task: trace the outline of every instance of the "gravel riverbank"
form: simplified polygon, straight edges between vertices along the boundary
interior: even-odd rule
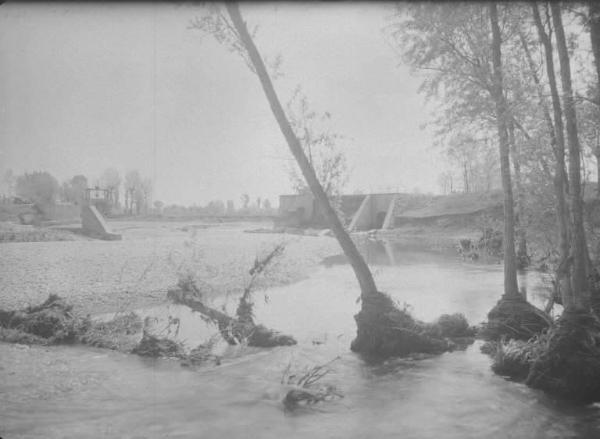
[[[211,285],[217,293],[240,293],[248,271],[257,256],[283,241],[287,243],[285,252],[260,287],[264,287],[287,284],[305,278],[325,256],[340,252],[336,241],[328,237],[274,235],[244,233],[244,229],[255,228],[257,224],[185,224],[170,222],[111,222],[112,229],[123,236],[123,241],[78,240],[59,242],[24,242],[3,244],[0,256],[0,309],[14,309],[42,302],[51,292],[67,298],[77,313],[92,314],[132,309],[164,303],[168,289],[176,284],[179,275],[190,272]]]

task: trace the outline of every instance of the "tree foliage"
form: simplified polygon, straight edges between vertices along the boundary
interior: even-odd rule
[[[44,171],[35,171],[30,173],[25,173],[17,177],[15,189],[17,196],[31,201],[37,204],[46,205],[51,205],[55,203],[59,192],[59,185],[57,179],[48,172]]]
[[[78,204],[82,204],[85,198],[86,190],[88,187],[88,181],[86,176],[80,174],[73,177],[69,180],[63,182],[61,189],[62,195],[63,200],[67,202]]]
[[[340,134],[333,132],[330,126],[331,114],[327,111],[320,113],[312,109],[305,94],[299,85],[286,105],[286,114],[295,133],[301,143],[307,157],[326,193],[330,196],[339,194],[347,180],[347,162],[344,154],[337,143],[343,138]],[[290,177],[294,190],[298,193],[305,193],[309,191],[306,181],[295,165],[290,170]]]

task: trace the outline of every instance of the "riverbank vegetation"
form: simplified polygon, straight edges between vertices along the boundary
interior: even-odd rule
[[[248,273],[249,277],[238,301],[235,317],[230,315],[207,304],[214,289],[207,281],[200,284],[186,271],[180,273],[180,279],[176,288],[169,290],[167,298],[174,303],[187,306],[209,324],[216,332],[205,343],[189,350],[176,337],[180,323],[179,319],[169,316],[165,327],[157,327],[158,319],[147,317],[143,320],[140,315],[132,311],[119,313],[109,320],[78,316],[73,313],[73,306],[59,296],[51,295],[40,305],[27,307],[21,310],[8,311],[0,310],[0,340],[17,343],[50,345],[54,344],[79,343],[137,354],[142,356],[178,358],[188,366],[218,358],[210,351],[218,338],[228,344],[264,348],[297,344],[293,337],[281,334],[255,322],[253,310],[253,294],[256,288],[260,288],[267,272],[281,256],[285,248],[284,243],[280,243],[271,250],[256,258]]]
[[[592,298],[599,293],[591,280],[598,257],[593,244],[593,223],[587,222],[583,203],[584,187],[581,165],[585,149],[595,154],[598,147],[597,125],[599,110],[598,10],[594,5],[563,6],[557,3],[465,5],[459,9],[448,5],[410,5],[398,8],[398,20],[389,33],[405,60],[413,67],[427,72],[422,91],[440,104],[445,116],[436,122],[441,140],[448,135],[452,139],[476,126],[482,138],[448,142],[448,151],[465,158],[473,143],[495,143],[499,151],[501,180],[504,194],[504,294],[488,315],[488,324],[483,333],[489,338],[498,341],[493,369],[524,380],[529,385],[569,399],[600,400],[596,387],[600,381],[594,370],[599,370],[598,343],[598,316],[592,308]],[[555,273],[555,294],[565,310],[555,323],[525,301],[519,291],[516,272],[528,263],[528,224],[538,226],[535,238],[545,235],[550,244],[551,264]],[[565,15],[581,29],[580,39],[587,37],[587,44],[580,41],[574,45],[575,34],[568,35],[563,22]],[[545,222],[547,227],[540,233],[539,225]],[[581,385],[583,379],[590,383],[587,387]],[[582,61],[582,55],[593,63]]]

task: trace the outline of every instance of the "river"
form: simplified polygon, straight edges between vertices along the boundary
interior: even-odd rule
[[[189,369],[169,360],[149,360],[121,353],[84,347],[30,347],[0,343],[0,436],[5,438],[270,438],[600,438],[600,406],[578,407],[552,400],[542,393],[492,374],[488,357],[479,352],[479,341],[467,349],[422,360],[393,359],[381,364],[368,364],[348,349],[355,332],[353,315],[359,309],[357,285],[351,270],[341,257],[332,257],[307,280],[255,293],[256,321],[296,337],[298,346],[227,353],[220,365]],[[464,262],[451,255],[432,254],[371,241],[363,247],[380,289],[389,293],[399,303],[406,303],[418,319],[431,320],[443,313],[462,312],[472,324],[482,321],[502,292],[502,265]],[[345,397],[290,413],[284,412],[281,401],[285,391],[280,382],[285,366],[309,367],[331,361],[331,372],[323,380],[336,386]],[[544,297],[540,275],[531,272],[520,277],[532,302],[542,305]],[[165,312],[184,316],[187,311],[171,306]],[[182,333],[193,331],[193,325],[182,319]],[[158,308],[144,310],[148,314],[157,313]]]

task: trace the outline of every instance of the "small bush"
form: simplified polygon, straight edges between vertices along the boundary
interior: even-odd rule
[[[463,314],[459,313],[453,314],[442,314],[431,326],[431,333],[438,336],[450,338],[463,337],[473,337],[476,331],[474,327],[469,326],[467,319]]]
[[[29,338],[33,342],[42,342],[42,344],[69,343],[74,342],[81,328],[82,321],[71,314],[72,305],[68,304],[64,299],[56,295],[50,295],[46,301],[37,306],[32,306],[16,311],[0,311],[0,324],[5,330],[0,335],[6,341],[17,340],[16,331],[23,333],[22,340]]]
[[[171,340],[159,338],[146,331],[144,331],[142,339],[136,347],[131,352],[141,356],[146,356],[155,358],[162,357],[187,358],[183,347],[181,344]]]
[[[510,377],[511,379],[521,380],[525,379],[529,373],[531,361],[531,343],[519,340],[510,340],[507,342],[498,342],[493,357],[492,370],[497,374]]]

